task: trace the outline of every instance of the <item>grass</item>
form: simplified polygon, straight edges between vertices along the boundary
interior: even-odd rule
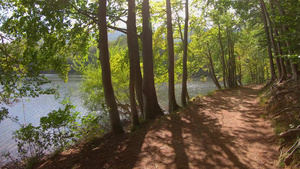
[[[215,94],[217,90],[214,90],[209,92],[205,95],[208,97],[209,97]]]

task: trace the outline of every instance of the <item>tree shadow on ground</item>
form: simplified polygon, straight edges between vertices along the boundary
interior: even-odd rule
[[[171,127],[169,130],[171,131],[172,135],[172,146],[174,149],[175,157],[174,161],[176,165],[176,168],[188,168],[187,165],[188,167],[189,160],[185,151],[188,145],[185,143],[184,142],[183,134],[182,133],[184,132],[182,127],[186,125],[184,123],[178,115],[174,115],[172,116],[171,117]]]
[[[89,169],[98,168],[133,168],[140,153],[141,147],[144,141],[144,138],[148,131],[150,127],[150,123],[144,123],[140,130],[133,133],[126,133],[118,135],[108,134],[100,138],[97,138],[87,143],[83,143],[67,151],[66,151],[38,164],[36,168],[51,169],[60,169],[91,168]]]
[[[253,159],[253,155],[249,155],[249,151],[253,143],[264,151],[270,151],[271,153],[264,153],[262,157],[268,159],[275,159],[273,149],[264,148],[269,146],[263,137],[266,136],[264,129],[266,126],[259,120],[257,105],[251,100],[255,99],[257,91],[250,88],[240,88],[232,90],[223,91],[208,98],[204,101],[198,100],[194,101],[190,106],[184,109],[179,113],[174,113],[160,118],[143,125],[140,129],[133,133],[128,133],[117,136],[113,135],[109,135],[88,145],[87,148],[82,148],[73,152],[62,154],[52,160],[52,168],[156,168],[177,169],[196,168],[268,168],[273,168],[263,163],[256,162],[260,159]],[[51,164],[43,168],[50,168]],[[242,124],[234,124],[236,121]],[[238,102],[242,105],[237,106]]]
[[[250,168],[246,164],[242,163],[239,158],[233,150],[236,146],[235,142],[235,138],[226,132],[221,130],[221,126],[218,119],[208,116],[204,113],[199,111],[199,108],[194,107],[193,106],[189,112],[193,112],[197,111],[200,113],[187,113],[187,118],[191,121],[187,126],[191,133],[192,142],[195,146],[191,146],[189,152],[198,151],[202,152],[198,155],[196,154],[194,158],[190,162],[194,167],[205,168]]]

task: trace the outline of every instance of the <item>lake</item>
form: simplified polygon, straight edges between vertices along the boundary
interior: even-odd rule
[[[75,110],[84,113],[89,111],[83,106],[83,102],[80,97],[78,89],[79,84],[82,78],[82,75],[69,75],[68,83],[64,83],[57,75],[46,75],[51,82],[56,85],[60,85],[59,91],[61,98],[55,99],[54,95],[42,95],[36,98],[23,98],[22,101],[11,107],[0,105],[8,108],[11,115],[19,117],[19,122],[23,124],[27,124],[31,123],[34,125],[39,125],[39,119],[47,114],[53,110],[57,110],[63,106],[60,103],[65,95],[69,97],[72,104],[77,106]],[[16,142],[12,138],[12,132],[19,129],[19,125],[15,123],[8,119],[6,119],[0,123],[0,153],[7,149],[15,158],[17,154],[17,146]],[[200,78],[194,78],[188,82],[188,91],[191,98],[198,96],[200,94],[204,95],[211,91],[216,89],[215,85],[211,79],[207,77],[207,81],[205,82],[200,81]],[[168,89],[166,83],[156,87],[157,89],[158,99],[161,106],[164,110],[168,110]],[[181,84],[175,84],[176,92],[176,98],[179,104],[180,102]],[[44,86],[47,87],[51,87],[51,83]]]

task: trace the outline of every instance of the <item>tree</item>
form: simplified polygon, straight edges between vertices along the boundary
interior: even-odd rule
[[[13,13],[5,22],[1,27],[17,40],[20,40],[24,39],[26,46],[22,60],[24,60],[26,56],[32,56],[32,58],[27,59],[30,63],[27,65],[35,65],[35,61],[40,70],[58,70],[58,72],[65,72],[65,77],[69,69],[68,67],[54,67],[61,65],[58,60],[62,60],[62,63],[67,63],[68,58],[87,55],[88,47],[92,37],[98,37],[98,47],[100,51],[99,59],[102,66],[102,77],[105,94],[105,99],[109,110],[112,130],[112,132],[117,133],[123,132],[115,99],[113,88],[112,89],[107,39],[107,25],[106,21],[107,11],[106,1],[100,0],[97,2],[88,4],[87,1],[57,1],[51,0],[47,1],[12,1],[11,5],[11,9],[17,8]],[[35,71],[36,75],[41,72]],[[53,64],[53,67],[47,66]]]
[[[226,89],[226,67],[225,58],[225,54],[222,40],[221,29],[219,21],[218,23],[218,41],[221,48],[221,53],[222,51],[221,56],[222,64],[223,80],[223,84]]]
[[[280,47],[280,45],[276,45],[279,43],[275,40],[277,34],[277,30],[273,25],[269,16],[266,10],[265,8],[267,20],[269,24],[270,36],[272,46],[274,55],[275,56],[276,66],[277,64],[278,77],[281,78],[285,76],[282,72],[281,66],[280,64],[279,51],[278,47]],[[271,5],[271,9],[272,13],[274,12],[273,7],[273,5]],[[273,30],[274,27],[274,32]],[[274,37],[275,35],[275,39]]]
[[[227,77],[228,87],[232,87],[237,85],[236,70],[236,61],[234,45],[235,43],[234,36],[234,32],[232,28],[234,28],[233,24],[231,20],[232,19],[227,19],[226,26],[227,36],[227,40],[228,62],[228,75]],[[229,14],[226,16],[230,16]]]
[[[118,110],[112,85],[111,80],[111,76],[109,58],[108,43],[107,36],[106,15],[106,0],[99,0],[98,16],[99,22],[98,20],[99,36],[99,48],[100,52],[99,55],[99,59],[101,63],[102,73],[102,79],[105,97],[105,98],[108,108],[110,118],[111,130],[114,133],[120,133],[124,132],[121,124]]]
[[[221,87],[217,78],[216,77],[215,71],[214,67],[211,53],[209,43],[207,43],[207,54],[206,54],[209,61],[210,69],[211,76],[215,84],[220,91]]]
[[[265,6],[263,0],[260,0],[260,4],[262,16],[262,18],[264,25],[265,32],[268,48],[269,61],[270,65],[271,73],[271,80],[275,80],[276,78],[275,70],[274,67],[273,58],[271,48],[270,36],[267,22],[266,15]]]
[[[172,22],[172,18],[171,13],[172,15],[171,8],[171,4],[170,0],[166,0],[167,16],[167,35],[168,45],[169,63],[169,67],[168,71],[169,75],[169,83],[168,87],[169,87],[168,91],[169,99],[169,112],[173,112],[177,110],[179,107],[179,106],[176,101],[175,94],[174,75],[174,44],[173,35]]]
[[[138,88],[136,80],[137,80],[137,75],[135,74],[139,73],[140,68],[135,65],[137,65],[137,61],[135,60],[139,60],[138,40],[136,30],[136,16],[134,10],[135,12],[135,0],[128,0],[128,14],[127,29],[128,35],[127,33],[128,50],[130,62],[130,83],[129,87],[130,93],[130,98],[131,114],[133,126],[135,126],[139,125],[139,120],[136,108],[135,92],[134,88],[138,89],[136,90],[137,92],[139,88]],[[141,110],[142,113],[142,109],[142,102],[140,102]]]
[[[275,26],[274,29],[275,36],[279,36],[277,30],[281,30],[282,34],[281,39],[284,39],[286,44],[287,52],[289,57],[287,58],[290,62],[293,76],[291,77],[295,80],[298,80],[299,73],[298,72],[298,65],[296,60],[297,54],[295,54],[296,48],[292,47],[296,43],[292,43],[293,41],[296,42],[297,36],[290,36],[291,34],[291,30],[290,32],[289,27],[293,27],[297,29],[298,22],[294,22],[294,20],[289,18],[293,18],[293,16],[298,16],[297,14],[298,10],[293,10],[296,8],[295,7],[299,6],[299,2],[295,1],[289,2],[290,3],[285,3],[285,7],[291,8],[288,10],[292,12],[289,13],[290,16],[287,15],[284,8],[282,7],[283,3],[281,1],[280,3],[276,0],[269,0],[270,6],[271,6],[271,10],[273,17],[278,20],[277,18],[282,18],[284,19],[279,19],[280,21],[276,24],[280,25],[279,29]],[[273,7],[274,1],[279,10],[279,15],[282,17],[276,17],[274,6]],[[287,78],[285,72],[283,72],[281,80],[282,79],[283,80]],[[280,62],[283,67],[284,66],[282,57],[281,55]],[[298,31],[293,31],[292,35],[296,33]],[[278,47],[280,45],[279,41],[278,43]]]
[[[64,22],[47,22],[47,20],[54,20],[57,18],[62,17],[63,13],[58,13],[54,16],[47,12],[43,21],[39,14],[41,5],[44,4],[49,5],[42,12],[52,9],[56,12],[58,10],[65,7],[65,3],[60,4],[60,9],[57,3],[48,4],[49,2],[42,2],[35,5],[33,1],[27,2],[6,1],[1,1],[1,5],[0,9],[3,14],[0,19],[0,36],[1,40],[0,45],[0,72],[1,74],[0,79],[1,83],[0,100],[0,104],[13,105],[18,102],[21,97],[37,97],[42,94],[53,94],[56,90],[52,88],[45,89],[41,86],[51,81],[39,74],[43,71],[52,71],[58,73],[67,82],[67,75],[69,70],[68,57],[74,53],[69,51],[69,49],[76,47],[76,44],[69,44],[65,41],[71,41],[70,36],[83,40],[76,43],[83,48],[86,47],[86,36],[80,32],[68,29],[62,29],[62,27],[70,24],[67,18]],[[0,121],[5,118],[9,117],[7,109],[4,108],[0,110]]]
[[[142,44],[143,50],[142,48],[143,60],[143,67],[144,65],[143,72],[144,76],[143,83],[143,92],[145,119],[153,119],[158,116],[163,114],[163,113],[158,103],[157,98],[154,82],[153,61],[152,40],[152,28],[150,22],[149,0],[144,0],[142,4],[142,15],[143,21]]]
[[[187,101],[188,103],[189,99],[187,88],[187,63],[188,39],[188,30],[189,12],[189,7],[188,0],[186,0],[185,7],[185,20],[184,33],[183,50],[183,65],[182,82],[182,90],[181,97],[182,105],[183,107],[187,106]]]

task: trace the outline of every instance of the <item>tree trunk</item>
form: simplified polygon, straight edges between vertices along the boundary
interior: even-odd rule
[[[266,12],[265,9],[265,5],[263,0],[260,0],[260,4],[262,16],[263,21],[264,25],[265,32],[267,41],[268,49],[269,60],[271,72],[271,79],[272,81],[276,79],[276,76],[274,68],[273,58],[271,49],[270,36],[268,28],[267,21],[265,13]]]
[[[142,6],[143,28],[142,39],[143,51],[142,49],[143,59],[143,64],[144,68],[143,71],[144,75],[143,86],[143,97],[144,105],[145,119],[153,119],[157,117],[159,115],[163,115],[163,112],[158,103],[157,98],[154,81],[153,62],[152,40],[152,28],[150,22],[149,0],[144,0]]]
[[[253,85],[254,82],[254,77],[252,68],[250,68],[251,81]]]
[[[224,88],[228,87],[226,85],[226,71],[225,56],[224,49],[222,41],[220,26],[220,24],[218,21],[218,34],[219,46],[220,44],[222,54],[221,55],[222,65],[223,81]]]
[[[230,29],[230,28],[225,29],[227,30],[228,52],[228,69],[227,67],[228,71],[228,87],[232,87],[236,85],[237,85],[236,76],[236,68],[235,64],[234,47],[234,42],[232,40],[232,35]]]
[[[173,37],[172,22],[171,9],[171,5],[170,0],[166,0],[167,14],[167,33],[168,45],[169,63],[169,67],[168,71],[169,75],[169,81],[168,85],[169,87],[168,91],[169,103],[169,111],[170,113],[176,111],[179,107],[179,106],[176,101],[175,93],[174,74],[174,44]]]
[[[221,87],[217,78],[216,77],[213,63],[211,53],[209,48],[209,44],[207,44],[208,50],[208,57],[210,65],[210,70],[212,78],[216,86],[220,91]]]
[[[189,3],[188,5],[188,0],[186,0],[185,9],[185,22],[184,33],[183,50],[183,69],[182,86],[182,90],[181,97],[182,105],[183,107],[187,106],[188,100],[189,102],[187,87],[187,59],[188,41],[188,29],[189,13],[188,9]]]
[[[101,61],[102,75],[102,79],[106,103],[108,107],[109,115],[110,119],[111,131],[113,133],[124,133],[121,123],[117,106],[113,89],[111,81],[111,75],[109,59],[108,42],[107,36],[106,17],[106,0],[99,0],[98,16],[99,22],[98,21],[99,37],[99,45],[98,47],[100,51],[99,57],[100,63]]]
[[[239,76],[238,81],[240,85],[244,85],[242,83],[242,66],[241,59],[240,55],[238,56],[239,62],[239,66],[238,64],[239,70]]]
[[[268,22],[270,26],[270,35],[273,51],[275,56],[276,66],[277,64],[278,77],[280,78],[282,77],[282,73],[280,63],[280,61],[278,57],[278,49],[276,45],[277,43],[274,38],[274,36],[276,36],[273,31],[273,28],[272,23],[269,16],[267,12],[266,13],[266,17]],[[274,10],[271,0],[270,0],[271,10],[271,11],[274,16]],[[275,30],[276,32],[276,28],[274,28]],[[266,12],[266,7],[265,10]]]
[[[136,78],[135,73],[137,72],[135,68],[135,59],[137,59],[136,55],[138,54],[138,47],[137,50],[134,41],[135,36],[136,38],[136,29],[135,22],[136,18],[135,13],[135,0],[128,0],[128,12],[127,31],[128,31],[127,35],[128,49],[130,64],[130,80],[129,85],[130,97],[131,115],[133,126],[138,126],[139,124],[139,120],[137,111],[136,107],[135,90]]]
[[[283,54],[281,47],[281,45],[280,41],[277,41],[277,47],[279,56],[280,54],[279,60],[281,72],[282,72],[282,76],[280,78],[279,82],[283,82],[281,81],[287,80],[287,74],[284,62],[284,59],[281,57]],[[276,29],[275,28],[274,33],[275,37],[278,37],[278,33]]]
[[[228,65],[227,69],[228,71],[228,75],[227,84],[229,88],[233,87],[232,80],[233,76],[232,78],[232,64],[231,51],[230,42],[231,44],[230,40],[230,36],[229,33],[228,28],[226,28],[227,34],[227,42],[228,58]]]
[[[145,118],[143,102],[143,100],[142,85],[143,81],[141,71],[140,62],[139,45],[137,32],[136,23],[136,14],[135,10],[136,10],[135,0],[130,0],[131,10],[132,8],[131,15],[130,26],[127,27],[131,30],[128,30],[128,34],[130,34],[130,40],[132,44],[132,51],[134,59],[133,58],[134,66],[135,84],[134,83],[136,95],[138,102],[140,111],[143,118]]]
[[[294,64],[291,59],[290,62],[292,71],[292,75],[293,73],[292,77],[294,80],[298,80],[298,76],[299,76],[297,64]],[[280,12],[280,15],[283,16],[285,15],[285,11],[278,2],[277,0],[274,0]],[[288,39],[286,41],[287,48],[289,49],[289,54],[293,54],[294,53],[290,51],[289,46],[290,48],[290,43]],[[288,31],[288,27],[283,24],[283,30],[284,32]],[[273,0],[270,0],[270,4],[272,9],[273,9]]]
[[[135,56],[134,62],[135,72],[135,87],[136,95],[138,102],[141,114],[144,119],[145,117],[144,108],[143,104],[143,100],[142,85],[143,81],[141,73],[140,61],[139,50],[139,45],[138,40],[137,33],[135,33],[134,41],[133,44],[134,42],[135,52],[134,50]],[[135,29],[136,31],[136,28]]]
[[[292,79],[294,79],[296,82],[298,79],[298,75],[299,77],[298,73],[299,75],[298,70],[298,65],[292,62],[292,60],[289,61],[291,61],[292,73],[293,74]]]
[[[234,80],[233,78],[234,82],[234,86],[235,86],[239,85],[237,83],[237,74],[236,70],[237,70],[236,62],[236,58],[234,52],[234,41],[233,41],[231,46],[232,50],[231,49],[232,54],[230,55],[232,55],[233,63],[233,74]],[[233,36],[232,38],[234,38]]]

